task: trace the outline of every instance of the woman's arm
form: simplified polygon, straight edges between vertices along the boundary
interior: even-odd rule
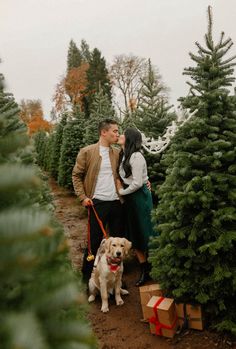
[[[143,172],[145,165],[146,167],[146,162],[144,158],[141,153],[136,153],[131,156],[130,161],[132,173],[132,177],[133,177],[131,184],[125,189],[121,188],[118,190],[120,195],[125,195],[130,194],[136,191],[143,186]]]

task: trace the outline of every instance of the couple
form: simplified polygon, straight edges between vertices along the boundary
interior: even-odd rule
[[[141,149],[142,138],[140,132],[134,128],[128,128],[123,135],[119,136],[118,125],[116,121],[109,119],[105,119],[99,123],[99,142],[82,148],[77,156],[76,163],[73,169],[72,177],[75,193],[79,198],[83,206],[87,207],[93,205],[104,226],[108,226],[110,236],[125,237],[131,241],[141,268],[141,275],[135,286],[142,286],[149,278],[149,265],[147,261],[147,251],[149,238],[152,233],[151,217],[152,201],[151,194],[146,185],[148,181],[146,161],[140,151]],[[91,209],[90,220],[90,230],[91,250],[94,257],[98,249],[103,238],[103,234],[94,214]],[[93,261],[87,261],[87,252],[85,252],[83,260],[82,272],[85,280],[89,280],[93,267]],[[112,146],[114,144],[119,144],[122,149]]]

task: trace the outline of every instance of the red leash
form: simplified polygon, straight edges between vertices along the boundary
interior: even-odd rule
[[[91,213],[90,208],[92,207],[94,213],[100,227],[105,238],[107,239],[108,237],[103,225],[103,224],[96,211],[93,205],[89,205],[91,206],[88,206],[88,229],[87,233],[88,245],[88,252],[87,261],[91,261],[95,258],[91,251],[91,246],[90,229],[90,219]]]

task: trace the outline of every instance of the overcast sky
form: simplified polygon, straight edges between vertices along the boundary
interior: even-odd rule
[[[68,46],[72,38],[79,48],[81,39],[85,39],[91,48],[97,47],[102,53],[108,63],[112,62],[114,55],[131,53],[146,58],[151,58],[152,63],[158,68],[164,82],[170,89],[170,102],[176,105],[177,98],[186,95],[188,88],[185,82],[187,77],[182,76],[183,68],[192,64],[188,52],[197,52],[194,42],[198,41],[202,44],[207,30],[207,6],[211,5],[213,9],[213,19],[214,23],[213,32],[215,41],[219,39],[221,31],[225,31],[226,37],[231,37],[235,44],[230,52],[230,56],[236,54],[236,0],[89,0],[0,0],[0,57],[2,61],[0,65],[0,71],[5,75],[8,91],[13,93],[18,103],[22,99],[41,99],[45,115],[49,115],[52,105],[52,97],[56,84],[65,72]]]

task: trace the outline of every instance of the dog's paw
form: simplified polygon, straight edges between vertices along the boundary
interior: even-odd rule
[[[124,301],[120,298],[119,297],[116,301],[116,305],[120,306],[124,304]]]
[[[121,295],[125,295],[129,294],[129,291],[125,290],[126,289],[121,289],[120,291]]]
[[[108,312],[109,310],[108,306],[102,306],[101,311],[104,313]]]
[[[90,295],[88,299],[88,301],[89,303],[94,301],[95,300],[95,296],[94,295]]]

